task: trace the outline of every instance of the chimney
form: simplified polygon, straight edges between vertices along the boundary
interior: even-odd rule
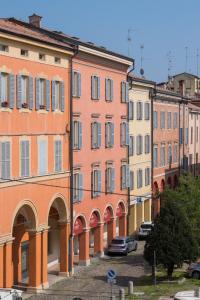
[[[32,26],[39,27],[40,29],[41,21],[42,17],[38,15],[34,14],[30,16],[29,17],[29,24],[34,25]]]

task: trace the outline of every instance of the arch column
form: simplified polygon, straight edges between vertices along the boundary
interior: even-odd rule
[[[144,217],[145,219],[144,215],[145,217],[145,213],[144,209],[145,211],[144,205],[144,201],[146,200],[143,200],[141,204],[142,206],[142,222],[144,222]]]
[[[68,258],[69,252],[68,246],[70,229],[70,223],[68,222],[60,222],[60,275],[64,275],[69,276]]]
[[[41,233],[41,268],[41,282],[42,286],[44,289],[49,287],[48,278],[48,231],[49,227],[46,227]]]
[[[90,264],[89,249],[89,233],[90,229],[86,228],[88,229],[84,229],[84,230],[79,236],[79,265],[88,266]]]
[[[104,223],[99,223],[97,227],[95,228],[94,241],[94,252],[95,256],[100,256],[101,258],[104,254],[104,245],[103,241],[104,227]]]
[[[119,218],[119,236],[126,236],[127,234],[127,226],[126,213],[123,213],[122,217]]]
[[[112,240],[116,235],[116,218],[112,217],[110,222],[108,222],[107,227],[107,233],[108,237],[107,238],[108,242],[108,246],[110,244]]]
[[[3,286],[6,288],[11,288],[13,284],[13,271],[12,254],[12,247],[13,237],[11,240],[6,242],[4,246],[4,255],[3,271],[4,281]]]
[[[0,245],[0,288],[3,288],[4,286],[4,275],[3,277],[4,271],[4,245],[2,242]]]

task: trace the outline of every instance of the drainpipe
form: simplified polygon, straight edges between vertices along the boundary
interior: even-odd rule
[[[153,134],[153,129],[154,131],[153,124],[153,120],[154,104],[153,106],[154,99],[156,95],[156,85],[154,85],[154,88],[150,90],[151,104],[151,197],[152,201],[151,210],[151,217],[153,221],[154,217],[154,205],[153,196],[154,198],[153,191],[153,167],[154,169],[153,163],[154,159],[153,154],[153,141],[154,143]]]
[[[178,128],[178,137],[179,151],[179,161],[178,159],[179,163],[179,178],[181,174],[181,156],[180,158],[181,154],[181,150],[180,139],[180,121],[181,111],[181,107],[182,101],[179,101],[179,121],[178,125],[179,123]]]
[[[73,61],[74,57],[78,54],[78,46],[76,46],[75,49],[75,51],[72,57],[71,58],[70,79],[70,133],[69,144],[70,142],[69,149],[69,154],[70,174],[70,226],[69,248],[69,255],[68,259],[69,270],[69,274],[72,274],[73,270],[73,223],[73,214],[74,210],[73,201],[73,191],[74,193],[73,186],[73,94],[72,90],[73,86],[72,80],[73,72]]]
[[[130,221],[129,223],[130,215],[130,183],[127,191],[128,195],[127,194],[128,198],[128,205],[127,222],[127,235],[129,235],[129,225]],[[132,89],[132,77],[129,77],[130,74],[133,70],[134,72],[135,66],[135,62],[133,62],[133,65],[129,72],[127,74],[127,81],[128,83],[130,78],[130,85],[131,87],[128,89],[130,90]],[[130,146],[129,144],[127,147],[127,154],[128,160],[127,158],[128,164],[129,166],[130,162],[129,155],[130,148],[129,150]],[[129,123],[129,102],[127,107],[128,125]],[[130,174],[130,170],[129,168],[129,172]],[[129,140],[130,142],[130,139]]]

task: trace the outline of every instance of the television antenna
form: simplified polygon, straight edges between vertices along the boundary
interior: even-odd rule
[[[141,76],[144,76],[144,72],[143,63],[144,59],[143,55],[144,45],[140,45],[140,49],[141,59],[140,58],[141,65],[140,72]]]

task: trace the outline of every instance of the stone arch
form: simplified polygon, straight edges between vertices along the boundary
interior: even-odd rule
[[[123,200],[119,200],[116,207],[115,214],[116,215],[118,207],[121,206],[121,207],[123,211],[123,213],[127,214],[126,213],[126,206]]]
[[[66,204],[66,200],[64,196],[61,194],[56,194],[51,200],[48,207],[47,214],[47,225],[48,223],[50,211],[52,208],[52,207],[56,209],[58,211],[59,217],[59,221],[63,222],[67,222],[67,221],[69,217],[69,212],[68,208]]]
[[[83,214],[78,214],[74,219],[73,228],[75,224],[75,221],[76,223],[77,219],[81,219],[79,220],[83,221],[84,228],[85,230],[88,226],[88,223],[86,219],[86,216]]]
[[[161,181],[161,191],[164,192],[165,188],[165,180],[163,178]]]
[[[112,204],[108,204],[105,208],[103,214],[103,219],[107,209],[110,211],[112,218],[114,217],[114,208]]]
[[[19,214],[23,216],[26,220],[30,220],[28,221],[27,221],[26,225],[28,229],[37,230],[39,222],[38,219],[38,215],[37,210],[34,204],[29,200],[22,200],[17,206],[13,214],[13,216],[11,224],[11,231],[13,234],[13,229],[16,221]]]
[[[156,194],[159,190],[157,181],[156,180],[153,184],[153,193]]]
[[[93,214],[94,212],[96,214],[99,220],[99,224],[100,223],[102,222],[102,218],[101,213],[99,209],[93,209],[89,217],[89,223],[91,218],[91,217]]]
[[[126,225],[126,208],[125,204],[123,200],[120,200],[117,205],[115,213],[116,219],[116,235],[122,236],[126,236],[127,232]]]

